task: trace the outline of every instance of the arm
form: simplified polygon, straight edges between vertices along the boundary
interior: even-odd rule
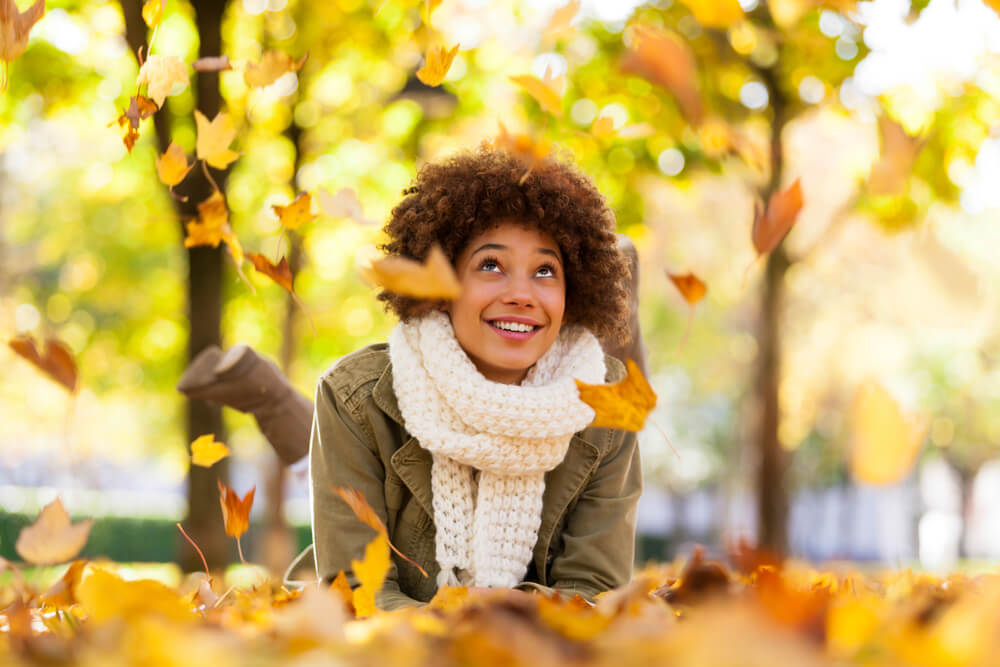
[[[362,560],[365,546],[375,537],[374,531],[358,519],[348,505],[332,489],[339,487],[353,488],[361,492],[384,523],[387,517],[384,494],[385,468],[374,443],[369,441],[326,380],[322,377],[316,389],[315,411],[310,440],[310,490],[313,537],[317,576],[327,584],[343,569],[352,588],[358,585],[351,568],[351,559]],[[395,563],[391,563],[385,584],[376,598],[377,607],[384,609],[393,609],[421,604],[399,590]]]
[[[552,589],[534,584],[522,583],[519,588],[580,594],[589,600],[601,592],[623,585],[631,579],[634,555],[636,508],[642,488],[642,478],[636,436],[633,432],[617,431],[615,443],[602,460],[568,517],[562,531],[562,549],[553,560],[548,578],[552,583]]]

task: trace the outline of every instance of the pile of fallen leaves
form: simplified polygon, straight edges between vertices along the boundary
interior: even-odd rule
[[[120,574],[115,564],[75,560],[49,590],[36,590],[12,564],[0,561],[9,582],[0,588],[0,665],[240,665],[244,664],[445,665],[621,665],[630,664],[712,665],[959,665],[992,664],[1000,651],[1000,579],[995,575],[935,577],[907,572],[865,575],[857,571],[817,571],[796,563],[778,564],[744,548],[731,554],[728,564],[708,560],[697,550],[686,562],[645,568],[627,585],[599,596],[593,605],[582,598],[516,594],[503,590],[479,594],[460,588],[443,588],[427,606],[391,612],[368,609],[340,577],[330,586],[315,584],[293,592],[263,577],[253,585],[223,589],[216,579],[202,574],[189,575],[176,589],[152,580],[130,580]],[[378,538],[372,544],[379,560],[385,557]]]

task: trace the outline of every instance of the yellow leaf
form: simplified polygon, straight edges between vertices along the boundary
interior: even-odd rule
[[[609,116],[601,116],[596,119],[592,125],[591,132],[595,137],[610,137],[615,136],[614,120]]]
[[[0,0],[0,60],[10,62],[22,54],[26,47],[31,28],[45,15],[45,0],[37,0],[27,9],[23,12],[19,12],[17,6],[13,0]],[[5,77],[2,85],[6,85]]]
[[[461,293],[461,287],[450,263],[439,246],[433,245],[424,264],[411,259],[399,256],[390,256],[373,262],[364,275],[369,281],[382,287],[389,292],[424,299],[454,299]]]
[[[323,213],[333,218],[350,218],[363,225],[378,225],[377,221],[365,217],[360,201],[354,190],[350,188],[341,188],[336,194],[332,194],[324,188],[320,187],[317,192],[319,206]]]
[[[156,159],[156,167],[160,180],[167,186],[172,187],[180,183],[186,176],[193,166],[194,163],[188,165],[186,156],[182,148],[173,141],[165,152]]]
[[[184,244],[186,248],[205,245],[217,247],[227,236],[231,237],[232,231],[228,223],[228,211],[222,194],[215,190],[210,197],[198,205],[199,217],[197,221],[188,222],[186,226],[187,236]]]
[[[737,0],[682,0],[697,20],[703,27],[725,29],[730,27],[744,18],[744,11]]]
[[[297,71],[302,67],[308,57],[308,53],[298,61],[294,61],[288,54],[278,51],[267,51],[263,56],[259,64],[247,63],[244,72],[244,81],[250,87],[263,87],[271,84],[286,73]]]
[[[195,115],[197,131],[196,154],[199,159],[204,159],[209,165],[218,169],[224,169],[240,155],[228,148],[235,138],[236,130],[230,117],[225,112],[219,112],[211,122],[199,111],[195,110]]]
[[[592,426],[633,431],[640,431],[648,414],[656,405],[656,396],[634,361],[626,359],[627,377],[617,384],[607,385],[590,385],[576,380],[581,400],[592,407],[596,414]]]
[[[360,585],[354,592],[353,600],[357,616],[362,617],[370,616],[376,611],[375,604],[375,594],[380,591],[384,583],[390,567],[390,552],[387,538],[381,534],[366,546],[364,558],[361,562],[352,559],[352,567],[354,574]]]
[[[293,231],[303,224],[312,220],[316,216],[311,211],[312,200],[309,192],[301,192],[292,203],[284,206],[278,205],[272,205],[272,210],[279,216],[281,224],[286,228]]]
[[[161,583],[153,580],[139,580],[127,581],[110,572],[93,567],[82,579],[76,588],[75,594],[90,622],[100,623],[115,619],[121,619],[131,623],[138,617],[157,615],[175,622],[193,622],[199,618],[181,596]]]
[[[230,454],[230,451],[225,444],[214,441],[214,434],[206,434],[196,439],[191,445],[191,460],[194,465],[205,467],[210,467]]]
[[[538,614],[542,623],[563,636],[573,640],[582,642],[592,640],[609,626],[614,617],[592,606],[581,597],[577,596],[565,602],[542,597],[538,601]]]
[[[22,529],[15,544],[16,551],[24,560],[37,565],[62,563],[75,557],[83,548],[87,541],[92,523],[91,518],[72,525],[69,516],[59,498],[42,508],[34,523]]]
[[[169,95],[176,83],[190,84],[187,69],[187,64],[177,56],[164,56],[152,54],[148,56],[140,69],[136,80],[137,85],[148,84],[148,97],[152,99],[158,107],[162,108],[165,97]]]
[[[572,32],[571,23],[579,12],[581,4],[580,0],[571,0],[555,10],[549,22],[543,31],[543,41],[550,43],[567,35]]]
[[[142,10],[142,17],[147,26],[151,29],[156,28],[161,22],[166,4],[166,0],[148,0],[144,4]]]
[[[427,52],[425,64],[416,73],[419,80],[426,85],[434,87],[440,85],[446,76],[459,49],[459,45],[457,44],[449,50],[443,46],[437,46]]]
[[[524,88],[540,105],[542,109],[558,117],[562,117],[562,94],[558,91],[564,83],[563,77],[552,77],[550,68],[547,68],[545,79],[540,79],[532,75],[526,75],[510,76],[510,79]]]
[[[403,553],[389,541],[387,528],[382,520],[368,502],[362,493],[356,490],[342,487],[337,487],[332,490],[343,499],[351,508],[357,518],[387,539],[389,546],[395,553],[418,569],[424,577],[428,576],[424,568]]]
[[[868,381],[858,388],[852,410],[852,421],[853,433],[850,465],[853,476],[860,481],[872,484],[888,484],[898,481],[911,469],[924,438],[926,425],[922,419],[908,418],[890,394],[878,382]]]

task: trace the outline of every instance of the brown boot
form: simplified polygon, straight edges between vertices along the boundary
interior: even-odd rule
[[[257,355],[253,349],[244,344],[237,344],[224,353],[215,345],[201,351],[181,376],[176,388],[190,398],[211,401],[253,414],[262,432],[283,462],[290,465],[302,459],[308,452],[313,412],[312,402],[292,386],[276,364]]]

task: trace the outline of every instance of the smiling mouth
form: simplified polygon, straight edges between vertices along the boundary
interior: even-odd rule
[[[521,339],[529,337],[542,327],[539,325],[532,325],[501,320],[488,321],[489,326],[494,329],[497,333],[507,338]]]

